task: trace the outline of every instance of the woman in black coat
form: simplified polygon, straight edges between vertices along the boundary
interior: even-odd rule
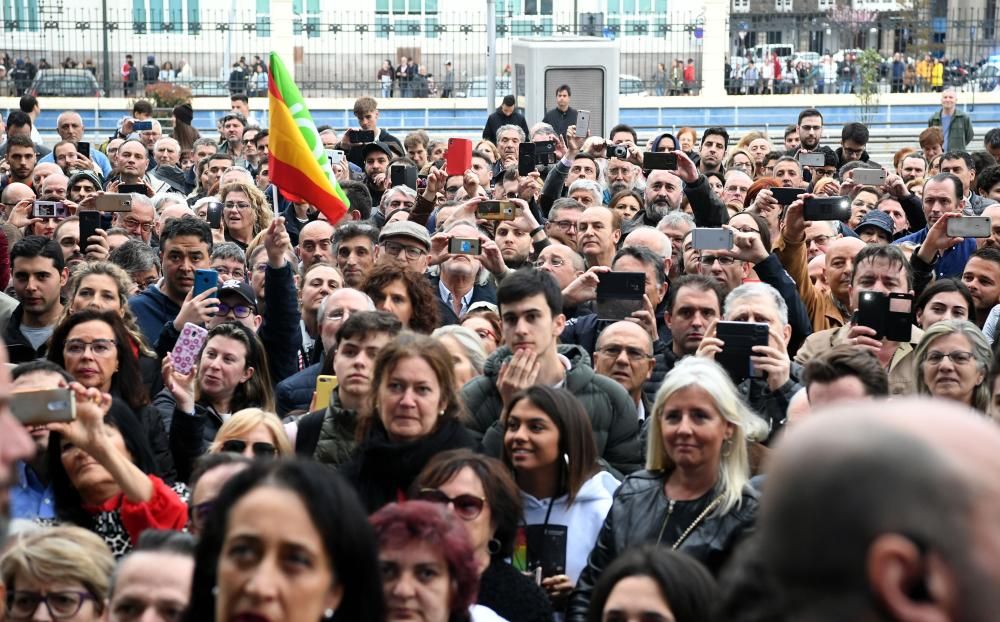
[[[460,421],[461,403],[454,387],[453,361],[449,352],[436,339],[412,333],[404,333],[384,347],[376,360],[367,410],[359,423],[358,448],[350,461],[340,470],[355,487],[370,514],[390,502],[402,500],[416,476],[434,455],[450,449],[477,448],[477,444]]]

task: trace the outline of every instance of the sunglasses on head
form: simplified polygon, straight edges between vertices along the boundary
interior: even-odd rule
[[[275,456],[277,452],[276,448],[273,444],[265,442],[253,442],[251,448],[254,456],[258,458],[271,458]],[[221,447],[221,452],[243,454],[248,444],[246,441],[238,439],[231,439],[224,442]]]
[[[473,520],[480,515],[486,503],[486,499],[469,494],[462,494],[455,497],[450,497],[440,490],[432,488],[423,488],[418,492],[417,499],[434,503],[449,504],[453,506],[456,515],[465,520]]]

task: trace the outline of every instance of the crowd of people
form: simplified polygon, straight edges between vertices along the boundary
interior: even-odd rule
[[[780,58],[774,51],[762,60],[750,54],[734,58],[726,63],[727,93],[734,95],[745,94],[857,94],[861,92],[862,67],[858,52],[847,52],[840,55],[839,60],[829,53],[824,54],[815,61],[795,56]],[[869,80],[884,84],[890,93],[942,92],[946,87],[960,88],[976,79],[977,70],[986,65],[985,57],[976,63],[965,63],[960,60],[926,54],[916,57],[896,52],[890,57],[880,59]],[[992,86],[981,85],[982,90],[992,90]]]
[[[269,136],[239,93],[212,137],[193,132],[191,104],[176,107],[173,135],[166,137],[142,100],[109,138],[89,132],[77,111],[62,110],[53,145],[32,137],[38,101],[26,96],[6,120],[0,197],[0,494],[2,620],[359,620],[492,621],[989,620],[996,611],[997,484],[988,476],[1000,456],[1000,369],[996,352],[1000,298],[1000,127],[975,144],[973,122],[948,89],[926,129],[885,163],[868,156],[868,127],[853,121],[831,134],[819,109],[803,109],[780,136],[687,128],[641,141],[634,128],[618,123],[604,137],[579,131],[569,84],[557,88],[558,106],[530,125],[510,97],[489,117],[469,159],[421,129],[398,139],[379,123],[378,100],[357,98],[354,127],[316,129],[350,207],[338,220],[331,206],[292,202],[270,180]]]

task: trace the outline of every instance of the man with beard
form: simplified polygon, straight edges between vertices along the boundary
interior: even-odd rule
[[[34,145],[29,138],[22,136],[10,136],[7,141],[7,155],[6,160],[10,171],[0,181],[0,189],[4,188],[13,183],[20,183],[30,186],[32,185],[32,174],[37,162],[37,156]]]
[[[16,461],[29,459],[34,455],[35,447],[31,438],[20,423],[14,418],[10,410],[11,381],[6,347],[0,341],[0,547],[6,535],[10,512],[8,493],[15,482],[16,473],[14,468]]]
[[[927,162],[919,152],[913,152],[903,157],[897,171],[905,184],[915,179],[924,177],[927,169]]]
[[[374,257],[375,248],[378,242],[379,231],[370,225],[351,222],[336,228],[333,235],[333,251],[338,266],[344,277],[346,286],[357,289],[362,285],[368,272],[374,264]]]
[[[246,126],[246,121],[243,116],[238,113],[229,113],[222,117],[221,122],[221,131],[223,142],[219,146],[218,153],[228,154],[233,158],[234,162],[241,160],[243,151],[243,145],[242,140],[243,132]]]
[[[440,278],[431,278],[432,287],[438,295],[438,299],[442,325],[456,324],[474,302],[484,301],[496,304],[496,290],[489,282],[480,284],[479,279],[483,259],[487,261],[490,250],[485,247],[492,243],[469,222],[459,221],[444,228],[447,239],[460,238],[479,240],[482,247],[481,255],[459,254],[446,254],[441,266]]]
[[[569,198],[562,198],[554,202],[549,213],[549,218],[544,227],[547,236],[565,243],[575,249],[577,245],[577,226],[580,216],[586,208],[576,200]]]
[[[799,152],[813,152],[818,150],[823,130],[823,116],[816,108],[808,108],[803,110],[799,114],[797,124],[797,129],[800,142],[798,147],[788,150],[785,154],[796,158]]]
[[[627,229],[642,224],[655,227],[667,213],[681,209],[682,195],[687,198],[698,227],[719,227],[728,220],[728,212],[721,200],[710,188],[704,175],[699,173],[693,162],[682,151],[674,151],[677,157],[677,171],[654,170],[648,175],[644,197],[645,201],[644,209],[631,220]]]
[[[606,176],[608,184],[608,192],[611,197],[620,192],[626,190],[631,190],[635,188],[635,183],[638,177],[639,168],[635,165],[627,161],[616,158],[610,158],[607,163]]]
[[[1000,249],[1000,205],[994,205],[986,206],[982,214],[983,217],[989,217],[991,220],[991,233],[989,237],[981,238],[977,238],[977,244],[978,248],[990,247]]]
[[[509,269],[516,270],[522,267],[527,263],[532,250],[532,240],[531,233],[533,226],[523,214],[511,221],[502,221],[498,223],[494,236],[494,240],[499,248],[505,265]]]
[[[707,128],[703,134],[699,155],[700,155],[699,172],[705,173],[722,170],[722,160],[725,156],[729,138],[728,133],[724,128],[718,127]]]
[[[975,304],[976,323],[982,328],[993,307],[1000,301],[1000,249],[994,248],[981,248],[971,255],[962,274],[962,281],[968,288]]]

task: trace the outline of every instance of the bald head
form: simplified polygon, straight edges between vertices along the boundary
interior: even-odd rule
[[[768,582],[783,592],[775,596],[788,620],[808,619],[818,622],[838,620],[991,620],[1000,606],[994,587],[1000,574],[995,556],[1000,552],[1000,522],[994,520],[1000,507],[1000,429],[991,421],[949,402],[914,398],[887,402],[866,401],[835,405],[789,428],[771,457],[768,487],[758,522],[757,543]],[[937,613],[928,617],[912,616],[918,607]]]
[[[65,175],[60,172],[46,176],[39,187],[39,196],[48,200],[62,199],[66,198],[69,180]]]
[[[640,399],[643,386],[651,375],[654,363],[653,356],[653,345],[650,335],[636,322],[620,321],[612,324],[602,331],[597,341],[594,356],[594,370],[599,374],[609,377],[619,383],[638,404]]]
[[[0,197],[0,201],[6,206],[11,207],[21,200],[35,199],[35,193],[28,185],[17,182],[12,182],[5,187]]]
[[[653,227],[647,226],[640,226],[627,235],[625,238],[623,246],[641,246],[651,250],[665,260],[671,260],[672,248],[670,239],[664,233]]]
[[[842,254],[846,254],[852,258],[867,245],[858,238],[850,237],[843,238],[839,238],[829,244],[827,248],[826,259],[827,265],[829,265],[832,257]]]
[[[326,220],[316,220],[304,225],[300,231],[297,252],[303,267],[307,267],[319,261],[334,263],[332,247],[332,238],[335,228]]]

